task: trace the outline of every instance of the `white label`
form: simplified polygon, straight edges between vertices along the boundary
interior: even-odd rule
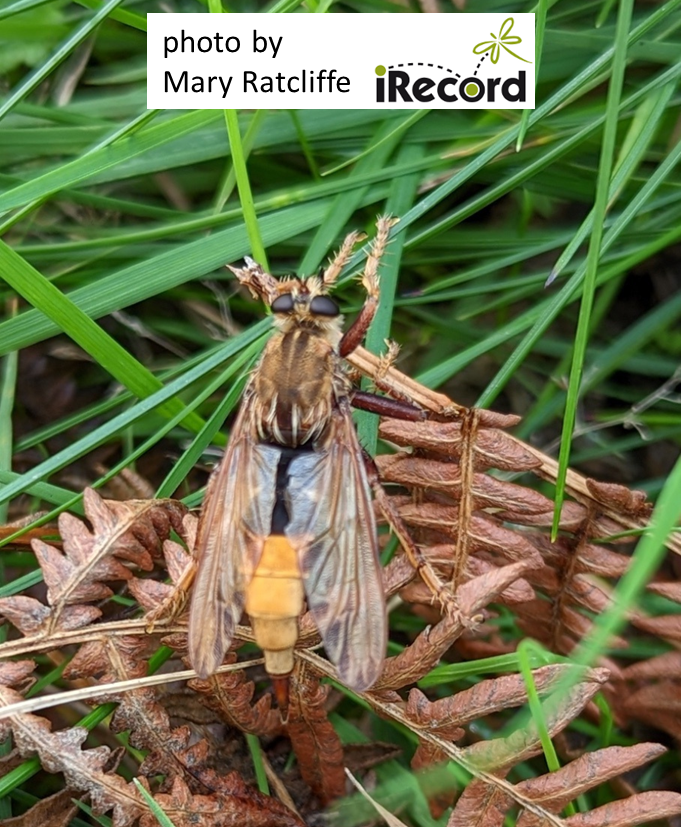
[[[259,108],[354,109],[358,108],[423,109],[534,109],[534,13],[374,14],[264,14],[148,13],[147,102],[148,108],[196,109]]]

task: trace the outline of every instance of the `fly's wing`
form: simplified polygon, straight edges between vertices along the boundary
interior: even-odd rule
[[[252,436],[249,426],[250,398],[246,395],[223,460],[210,479],[197,532],[196,552],[198,560],[198,569],[193,588],[189,625],[189,660],[202,679],[215,672],[221,664],[244,606],[244,591],[259,562],[265,539],[270,533],[272,514],[275,502],[277,469],[281,451],[271,446],[259,445]]]
[[[329,438],[324,447],[295,457],[289,465],[288,502],[289,522],[285,532],[298,551],[308,605],[322,636],[326,650],[337,667],[340,679],[353,690],[363,691],[375,683],[381,672],[387,642],[387,625],[375,520],[370,491],[361,451],[348,405],[344,405],[332,415]]]

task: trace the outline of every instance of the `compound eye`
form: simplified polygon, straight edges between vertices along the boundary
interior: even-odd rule
[[[339,315],[340,311],[338,306],[332,299],[327,296],[315,296],[310,303],[310,311],[316,315],[334,317]]]
[[[293,297],[291,293],[284,293],[276,298],[272,303],[271,310],[275,313],[283,313],[281,314],[291,313],[293,309],[294,303]]]

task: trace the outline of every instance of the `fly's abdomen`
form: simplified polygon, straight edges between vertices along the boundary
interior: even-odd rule
[[[271,535],[265,541],[262,556],[246,592],[246,610],[249,614],[256,643],[263,650],[266,670],[272,676],[288,675],[293,670],[293,651],[298,635],[298,618],[302,611],[304,596],[302,577],[298,563],[296,551],[284,535]]]

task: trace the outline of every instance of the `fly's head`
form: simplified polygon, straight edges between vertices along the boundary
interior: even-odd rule
[[[241,283],[248,288],[254,297],[259,298],[269,305],[273,313],[275,326],[284,333],[298,327],[317,329],[322,333],[336,338],[342,328],[342,318],[338,305],[328,294],[330,285],[326,283],[322,275],[305,278],[289,277],[279,280],[264,271],[253,259],[245,257],[246,267],[240,269],[229,267]]]

